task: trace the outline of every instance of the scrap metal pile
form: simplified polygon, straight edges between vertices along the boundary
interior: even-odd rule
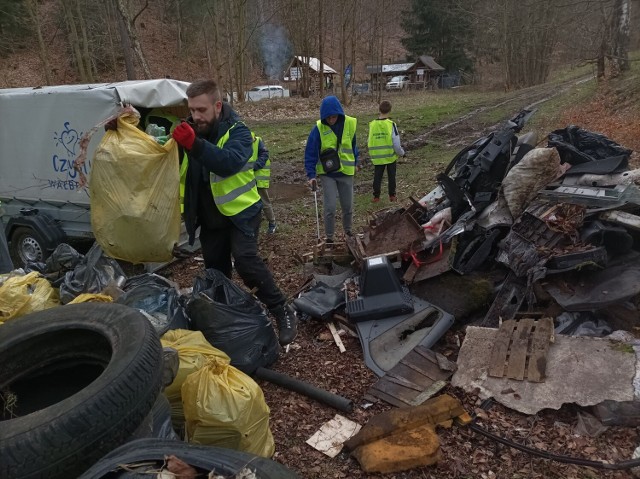
[[[412,199],[409,207],[384,210],[376,214],[362,236],[353,238],[348,244],[355,257],[361,262],[366,258],[377,255],[401,254],[403,279],[408,284],[424,281],[450,271],[463,275],[497,270],[504,273],[492,305],[481,322],[483,326],[497,326],[500,320],[512,319],[521,310],[535,311],[551,297],[555,302],[557,314],[600,310],[615,303],[623,303],[640,292],[640,252],[638,248],[640,225],[640,190],[635,183],[640,176],[640,170],[629,170],[629,159],[632,152],[604,136],[572,126],[549,133],[546,147],[536,148],[535,134],[517,135],[532,112],[524,110],[507,122],[505,126],[478,140],[458,153],[443,172],[437,176],[437,187],[418,201]]]

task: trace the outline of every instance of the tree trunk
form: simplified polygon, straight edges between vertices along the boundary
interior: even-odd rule
[[[630,4],[629,0],[615,0],[612,18],[611,37],[611,54],[612,76],[616,76],[621,72],[630,70],[630,65],[628,55],[630,40]]]
[[[80,44],[73,13],[68,3],[69,0],[62,0],[63,11],[66,23],[69,30],[69,37],[77,69],[80,77],[80,81],[84,83],[88,83],[88,78],[81,52]]]
[[[127,80],[133,80],[137,79],[137,76],[135,68],[130,39],[127,30],[125,23],[125,20],[118,10],[117,13],[117,20],[118,28],[125,65]],[[114,6],[116,1],[114,0]]]
[[[38,53],[42,63],[46,84],[51,85],[52,83],[51,72],[48,60],[48,52],[42,34],[42,30],[40,20],[37,9],[37,4],[35,0],[28,0],[25,2],[29,17],[34,27],[36,33],[39,49]]]
[[[123,0],[115,0],[116,7],[122,18],[130,44],[130,45],[142,68],[144,73],[144,77],[148,79],[152,76],[149,66],[143,53],[141,46],[137,37],[131,15],[129,13]]]
[[[89,50],[89,43],[87,33],[85,26],[85,21],[82,15],[79,0],[75,0],[75,5],[77,14],[78,24],[82,41],[81,42],[82,49],[81,56],[84,63],[88,81],[92,83],[95,81],[93,73],[93,68],[91,56]]]

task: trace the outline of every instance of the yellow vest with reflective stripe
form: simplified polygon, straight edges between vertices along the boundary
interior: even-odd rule
[[[211,189],[216,205],[221,213],[226,216],[235,216],[260,200],[260,197],[257,191],[253,168],[253,163],[250,157],[241,170],[236,173],[226,177],[219,176],[211,172],[210,177]],[[217,147],[222,148],[230,136],[230,131],[239,123],[236,123],[218,140]]]
[[[270,158],[268,158],[263,168],[258,170],[254,170],[254,175],[256,180],[256,184],[258,188],[269,188],[270,184]],[[261,141],[261,137],[257,137],[252,132],[253,140],[253,153],[251,161],[254,165],[258,158],[259,148],[259,142]]]
[[[338,140],[335,134],[328,125],[326,125],[319,119],[316,124],[320,134],[321,145],[320,148],[321,152],[331,148],[337,149],[338,151],[341,164],[341,168],[337,171],[352,177],[355,173],[355,156],[352,143],[356,132],[357,122],[356,118],[345,115],[343,132],[340,146],[337,145]],[[315,168],[318,175],[326,173],[319,160]]]
[[[395,124],[391,119],[378,119],[371,121],[369,125],[368,148],[372,164],[377,165],[383,165],[392,163],[396,161],[398,157],[394,150],[392,135]]]

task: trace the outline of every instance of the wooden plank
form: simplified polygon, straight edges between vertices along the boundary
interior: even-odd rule
[[[392,405],[398,407],[405,407],[410,405],[406,400],[398,398],[392,394],[390,394],[383,390],[378,389],[376,386],[378,382],[371,387],[367,393]]]
[[[531,342],[531,348],[527,371],[527,380],[534,382],[544,382],[546,370],[546,360],[554,327],[552,318],[544,318],[535,322],[535,328],[532,335]]]
[[[327,325],[332,335],[335,342],[338,347],[340,352],[342,353],[346,352],[346,349],[340,337],[337,332],[336,328],[333,322],[328,322]]]
[[[428,388],[413,399],[409,402],[412,406],[416,406],[421,404],[425,401],[433,396],[441,390],[447,385],[447,381],[442,380],[432,383]]]
[[[422,357],[415,355],[408,357],[411,353],[406,356],[400,361],[400,365],[401,364],[409,368],[430,380],[436,380],[436,374],[434,374],[433,369],[438,368],[437,364],[420,361],[415,360]]]
[[[488,375],[492,377],[503,377],[505,373],[505,368],[507,361],[507,357],[511,340],[512,333],[518,323],[513,320],[508,320],[503,322],[500,328],[496,334],[496,338],[493,347],[490,359]]]
[[[530,334],[534,324],[534,320],[528,318],[517,321],[516,329],[513,331],[511,344],[509,352],[509,357],[506,376],[511,379],[523,380],[525,376],[525,372],[528,350]]]
[[[412,389],[418,392],[422,392],[424,388],[420,385],[416,383],[399,376],[390,375],[388,372],[384,377],[385,380],[397,385],[402,386],[409,389]]]
[[[411,351],[405,357],[381,378],[367,391],[367,395],[376,397],[396,406],[400,403],[405,406],[410,405],[420,404],[443,388],[448,378],[453,374],[453,370],[444,370],[439,367],[437,355],[433,352],[421,346],[417,346]]]

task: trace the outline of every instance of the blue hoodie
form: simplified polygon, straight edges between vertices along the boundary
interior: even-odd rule
[[[326,118],[333,115],[338,115],[338,119],[334,125],[329,127],[339,139],[343,132],[345,116],[342,106],[336,96],[328,96],[323,99],[320,108],[320,119],[325,125],[329,126],[326,122]],[[319,160],[320,149],[321,145],[320,132],[315,124],[309,135],[305,150],[305,158],[304,162],[306,175],[310,179],[316,178],[316,166]],[[352,143],[356,165],[357,167],[359,153],[356,142],[356,136],[354,132]],[[328,174],[329,177],[345,176],[340,171]]]

